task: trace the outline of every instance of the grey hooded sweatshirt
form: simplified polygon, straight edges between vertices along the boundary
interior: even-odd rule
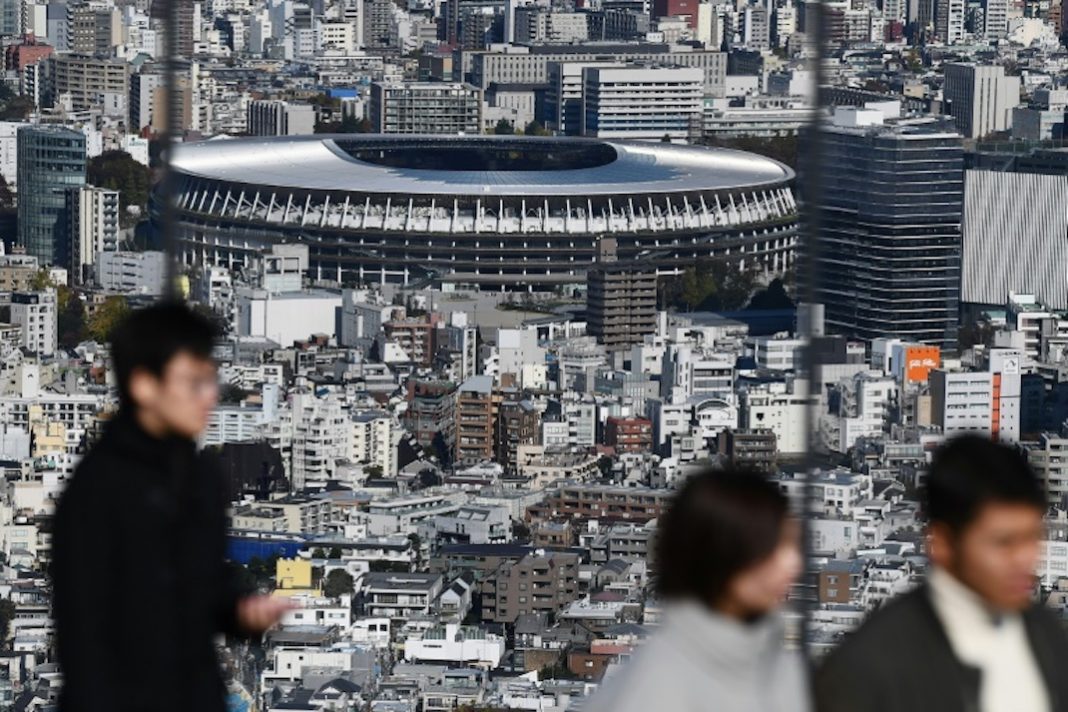
[[[612,672],[583,710],[587,712],[810,712],[807,676],[801,655],[783,649],[784,631],[782,618],[777,613],[750,624],[722,616],[697,603],[679,602],[666,607],[663,626],[641,646],[628,664]]]

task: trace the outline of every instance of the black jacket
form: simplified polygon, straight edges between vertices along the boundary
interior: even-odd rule
[[[956,656],[931,601],[929,588],[922,586],[890,603],[872,617],[830,654],[817,671],[814,687],[817,712],[979,712],[980,670],[962,663]],[[1059,621],[1047,610],[1036,605],[1023,613],[1023,622],[1034,654],[1049,695],[1052,712],[1068,712],[1068,675],[1064,675],[1064,666],[1068,660],[1068,641]]]
[[[174,438],[160,441],[145,433],[131,416],[118,415],[77,468],[56,508],[52,570],[58,654],[64,682],[59,705],[62,712],[223,711],[225,691],[214,646],[216,632],[236,634],[236,600],[249,592],[241,586],[235,569],[225,562],[225,488],[220,476],[199,457],[192,441]]]

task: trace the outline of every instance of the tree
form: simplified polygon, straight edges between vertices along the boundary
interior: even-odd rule
[[[326,551],[320,547],[316,547],[312,552],[312,559],[321,559],[326,558]]]
[[[364,470],[368,478],[375,479],[383,477],[383,468],[379,465],[368,465]]]
[[[777,277],[766,288],[755,293],[745,310],[770,310],[791,309],[795,306],[793,301],[787,292],[783,279]]]
[[[333,569],[327,574],[323,588],[324,596],[331,598],[337,598],[344,594],[352,594],[354,591],[354,581],[352,576],[348,572],[343,569]]]
[[[334,560],[341,559],[342,553],[340,547],[336,546],[332,546],[328,553],[328,558]]]
[[[86,179],[89,184],[96,186],[119,191],[121,219],[125,219],[128,206],[135,206],[144,211],[147,206],[151,185],[151,170],[131,157],[127,152],[119,150],[110,150],[103,153],[89,161]]]
[[[508,135],[515,134],[515,128],[513,123],[505,118],[500,118],[493,131],[494,134],[501,135]]]
[[[103,304],[98,307],[89,320],[88,327],[89,335],[95,340],[102,343],[108,340],[113,329],[125,318],[129,311],[129,307],[126,297],[119,295],[108,296]]]
[[[72,349],[85,340],[88,334],[86,322],[84,305],[81,299],[65,286],[57,290],[57,335],[59,346],[65,349]]]
[[[551,134],[539,121],[533,120],[527,124],[524,130],[524,134],[536,136],[547,136]]]

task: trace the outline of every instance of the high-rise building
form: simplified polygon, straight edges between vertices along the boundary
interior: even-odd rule
[[[130,84],[128,107],[129,113],[129,131],[138,132],[154,123],[154,108],[156,104],[155,98],[158,91],[164,86],[165,78],[164,73],[147,71],[143,70],[131,75],[129,80]]]
[[[935,27],[937,39],[947,44],[958,43],[964,39],[965,25],[965,0],[937,0],[935,11]]]
[[[984,36],[988,40],[1004,39],[1008,33],[1008,14],[1009,4],[1008,0],[984,0]]]
[[[12,324],[19,326],[22,333],[22,345],[28,350],[42,356],[55,354],[58,338],[56,306],[56,292],[50,288],[42,291],[13,293],[11,297],[11,316]]]
[[[630,263],[621,264],[614,261],[601,261],[587,272],[587,331],[609,350],[629,350],[631,346],[642,343],[645,336],[656,332],[657,275],[655,267],[638,265]]]
[[[304,135],[314,133],[316,118],[314,107],[309,104],[294,104],[283,101],[269,100],[257,100],[249,102],[247,110],[247,133],[256,136],[283,136]]]
[[[496,461],[510,472],[514,472],[518,462],[518,450],[520,446],[540,444],[540,413],[529,400],[511,400],[500,403],[495,426]]]
[[[957,342],[963,185],[963,153],[961,137],[940,121],[884,123],[881,111],[839,107],[832,125],[824,127],[825,177],[821,202],[822,241],[815,270],[817,301],[824,304],[827,331],[867,340],[889,335],[954,351]]]
[[[588,67],[583,70],[584,109],[583,135],[607,138],[651,139],[690,140],[700,133],[703,114],[703,73],[698,68],[684,67]]]
[[[43,265],[68,265],[71,254],[68,224],[66,191],[73,186],[82,186],[85,182],[86,168],[86,138],[84,134],[64,127],[43,125],[37,126],[28,125],[18,128],[18,173],[20,186],[18,206],[18,229],[19,243],[28,253],[37,257]]]
[[[119,216],[119,191],[83,185],[70,187],[66,194],[66,212],[71,249],[70,276],[74,283],[90,282],[92,269],[97,262],[98,253],[118,250]]]
[[[1006,76],[1003,65],[982,65],[959,63],[945,64],[944,98],[948,105],[948,112],[954,119],[958,130],[965,138],[980,138],[995,132],[1011,129],[1013,108],[1020,104],[1021,79],[1017,76]]]
[[[11,37],[19,34],[23,31],[22,24],[22,4],[20,0],[0,0],[0,35]]]
[[[376,82],[372,85],[369,117],[376,132],[389,133],[480,134],[482,98],[479,89],[463,83],[415,82]]]
[[[493,377],[479,374],[470,378],[461,385],[456,392],[455,411],[455,463],[468,465],[491,460],[494,454],[494,433],[496,417],[493,396]]]

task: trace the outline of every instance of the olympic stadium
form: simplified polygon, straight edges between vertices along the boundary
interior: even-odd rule
[[[186,265],[245,266],[272,243],[307,243],[312,277],[347,284],[394,282],[415,285],[459,285],[490,289],[542,290],[582,282],[604,239],[613,238],[618,261],[653,265],[663,274],[677,273],[700,257],[719,257],[775,275],[791,265],[798,229],[798,211],[793,192],[794,171],[771,159],[740,151],[662,143],[576,138],[408,135],[321,135],[217,140],[179,145],[173,157],[178,254]]]

